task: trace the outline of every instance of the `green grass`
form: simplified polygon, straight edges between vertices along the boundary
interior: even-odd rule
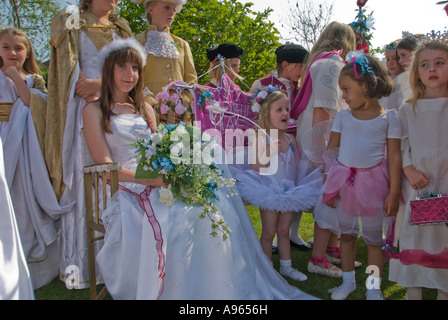
[[[311,251],[305,252],[293,247],[291,250],[293,266],[308,275],[308,280],[302,282],[286,279],[290,284],[296,286],[303,291],[324,300],[330,300],[330,295],[327,290],[341,284],[342,280],[309,273],[307,271],[307,263],[311,256]],[[37,300],[89,300],[89,290],[67,289],[64,283],[57,278],[49,284],[35,291],[35,296]],[[367,248],[362,239],[358,239],[357,246],[357,260],[362,262],[363,266],[356,269],[357,290],[349,296],[347,300],[365,300],[365,296],[366,290],[365,283],[367,276],[365,269],[367,266]],[[388,280],[388,263],[385,263],[382,285],[383,296],[387,300],[401,300],[405,299],[406,293],[406,289]],[[314,221],[312,215],[308,213],[304,213],[302,217],[301,224],[299,232],[302,238],[306,241],[313,237],[313,231]],[[260,235],[261,229],[261,223],[258,208],[251,206],[246,207],[253,223],[255,231]],[[423,289],[423,299],[436,300],[436,294],[435,290],[427,290]],[[279,259],[278,255],[273,255],[273,259],[274,268],[279,269]],[[107,299],[111,299],[108,295]]]

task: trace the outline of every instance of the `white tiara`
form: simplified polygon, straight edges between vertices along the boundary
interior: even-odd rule
[[[106,59],[112,52],[125,48],[132,48],[136,50],[142,58],[142,66],[145,66],[146,62],[146,57],[147,57],[146,53],[144,49],[139,42],[132,37],[127,38],[119,38],[114,40],[104,47],[101,50],[98,55],[98,66],[99,70],[102,70],[104,63]]]
[[[445,30],[444,32],[438,31],[437,32],[433,30],[431,32],[426,34],[426,37],[431,40],[447,40],[448,38],[448,32]]]
[[[405,31],[402,32],[402,38],[412,38],[416,40],[419,45],[422,41],[435,40],[448,40],[448,31],[443,31],[445,32],[432,30],[432,31],[426,34],[427,35],[417,36],[409,32]]]

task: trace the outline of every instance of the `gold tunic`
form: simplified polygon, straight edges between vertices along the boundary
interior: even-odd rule
[[[51,56],[48,77],[48,86],[47,111],[44,116],[46,125],[45,130],[45,135],[38,137],[44,140],[42,144],[44,152],[44,157],[53,187],[58,199],[62,196],[65,186],[62,179],[62,146],[66,117],[68,97],[79,57],[79,34],[80,30],[72,27],[67,23],[68,19],[72,18],[71,14],[62,10],[53,17],[51,24]],[[80,29],[85,32],[99,50],[113,40],[113,32],[123,38],[130,37],[132,34],[127,21],[123,18],[119,18],[108,25],[103,25],[95,15],[89,11],[80,13]]]
[[[170,33],[168,27],[162,32],[166,32],[170,35],[178,53],[178,57],[174,58],[161,56],[156,56],[153,54],[147,54],[147,61],[143,71],[144,86],[150,90],[153,95],[149,96],[146,96],[146,101],[152,105],[155,103],[155,95],[170,83],[176,81],[183,81],[187,83],[197,83],[197,74],[195,69],[193,57],[188,43],[184,40]],[[135,36],[135,37],[144,47],[146,42],[148,31],[157,31],[157,27],[151,24],[147,30]],[[188,105],[191,101],[191,96],[189,97],[182,95],[184,105]]]

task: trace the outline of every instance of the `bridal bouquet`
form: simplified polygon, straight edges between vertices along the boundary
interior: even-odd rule
[[[160,124],[154,133],[143,139],[139,139],[133,144],[136,148],[138,164],[135,177],[145,179],[155,179],[159,174],[164,174],[164,181],[170,184],[168,188],[160,188],[160,202],[173,206],[175,198],[188,204],[202,206],[203,210],[200,214],[200,218],[208,217],[211,221],[212,230],[211,235],[216,236],[221,231],[224,241],[228,236],[230,230],[223,219],[215,219],[213,214],[219,211],[217,204],[218,199],[217,192],[220,187],[227,187],[229,196],[234,196],[234,178],[228,179],[224,178],[223,173],[215,164],[213,160],[215,143],[213,138],[205,133],[201,133],[200,129],[181,122],[177,124]]]

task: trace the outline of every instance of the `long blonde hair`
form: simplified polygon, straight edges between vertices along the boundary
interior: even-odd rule
[[[30,41],[27,35],[23,31],[19,29],[14,27],[9,27],[11,28],[6,28],[0,31],[0,41],[5,35],[16,36],[23,38],[23,43],[27,51],[27,56],[23,64],[22,69],[26,72],[30,74],[40,74],[39,68],[35,59],[33,49]],[[0,68],[2,68],[4,63],[2,58],[0,56]]]
[[[217,60],[213,62],[210,62],[209,73],[210,79],[213,80],[220,82],[223,74],[223,72],[222,67],[218,66],[219,64],[220,66],[220,60]],[[226,71],[230,71],[235,77],[236,78],[240,80],[244,80],[244,78],[238,74],[234,72],[231,66],[231,59],[224,59],[224,64]]]
[[[355,50],[356,46],[356,38],[353,29],[347,25],[334,21],[329,24],[326,27],[322,32],[310,52],[307,58],[303,69],[301,78],[299,79],[304,79],[307,71],[312,63],[320,54],[324,52],[328,52],[338,50],[342,50],[341,58],[345,59],[346,54],[350,51]]]
[[[448,42],[440,40],[430,40],[428,41],[424,41],[418,45],[413,54],[411,62],[410,77],[410,83],[412,91],[412,97],[406,102],[411,102],[413,106],[414,114],[415,112],[415,108],[418,100],[422,98],[425,94],[426,88],[420,78],[419,71],[419,61],[421,53],[426,50],[430,49],[435,50],[439,50],[444,51],[448,53]],[[448,82],[447,85],[448,88]]]

